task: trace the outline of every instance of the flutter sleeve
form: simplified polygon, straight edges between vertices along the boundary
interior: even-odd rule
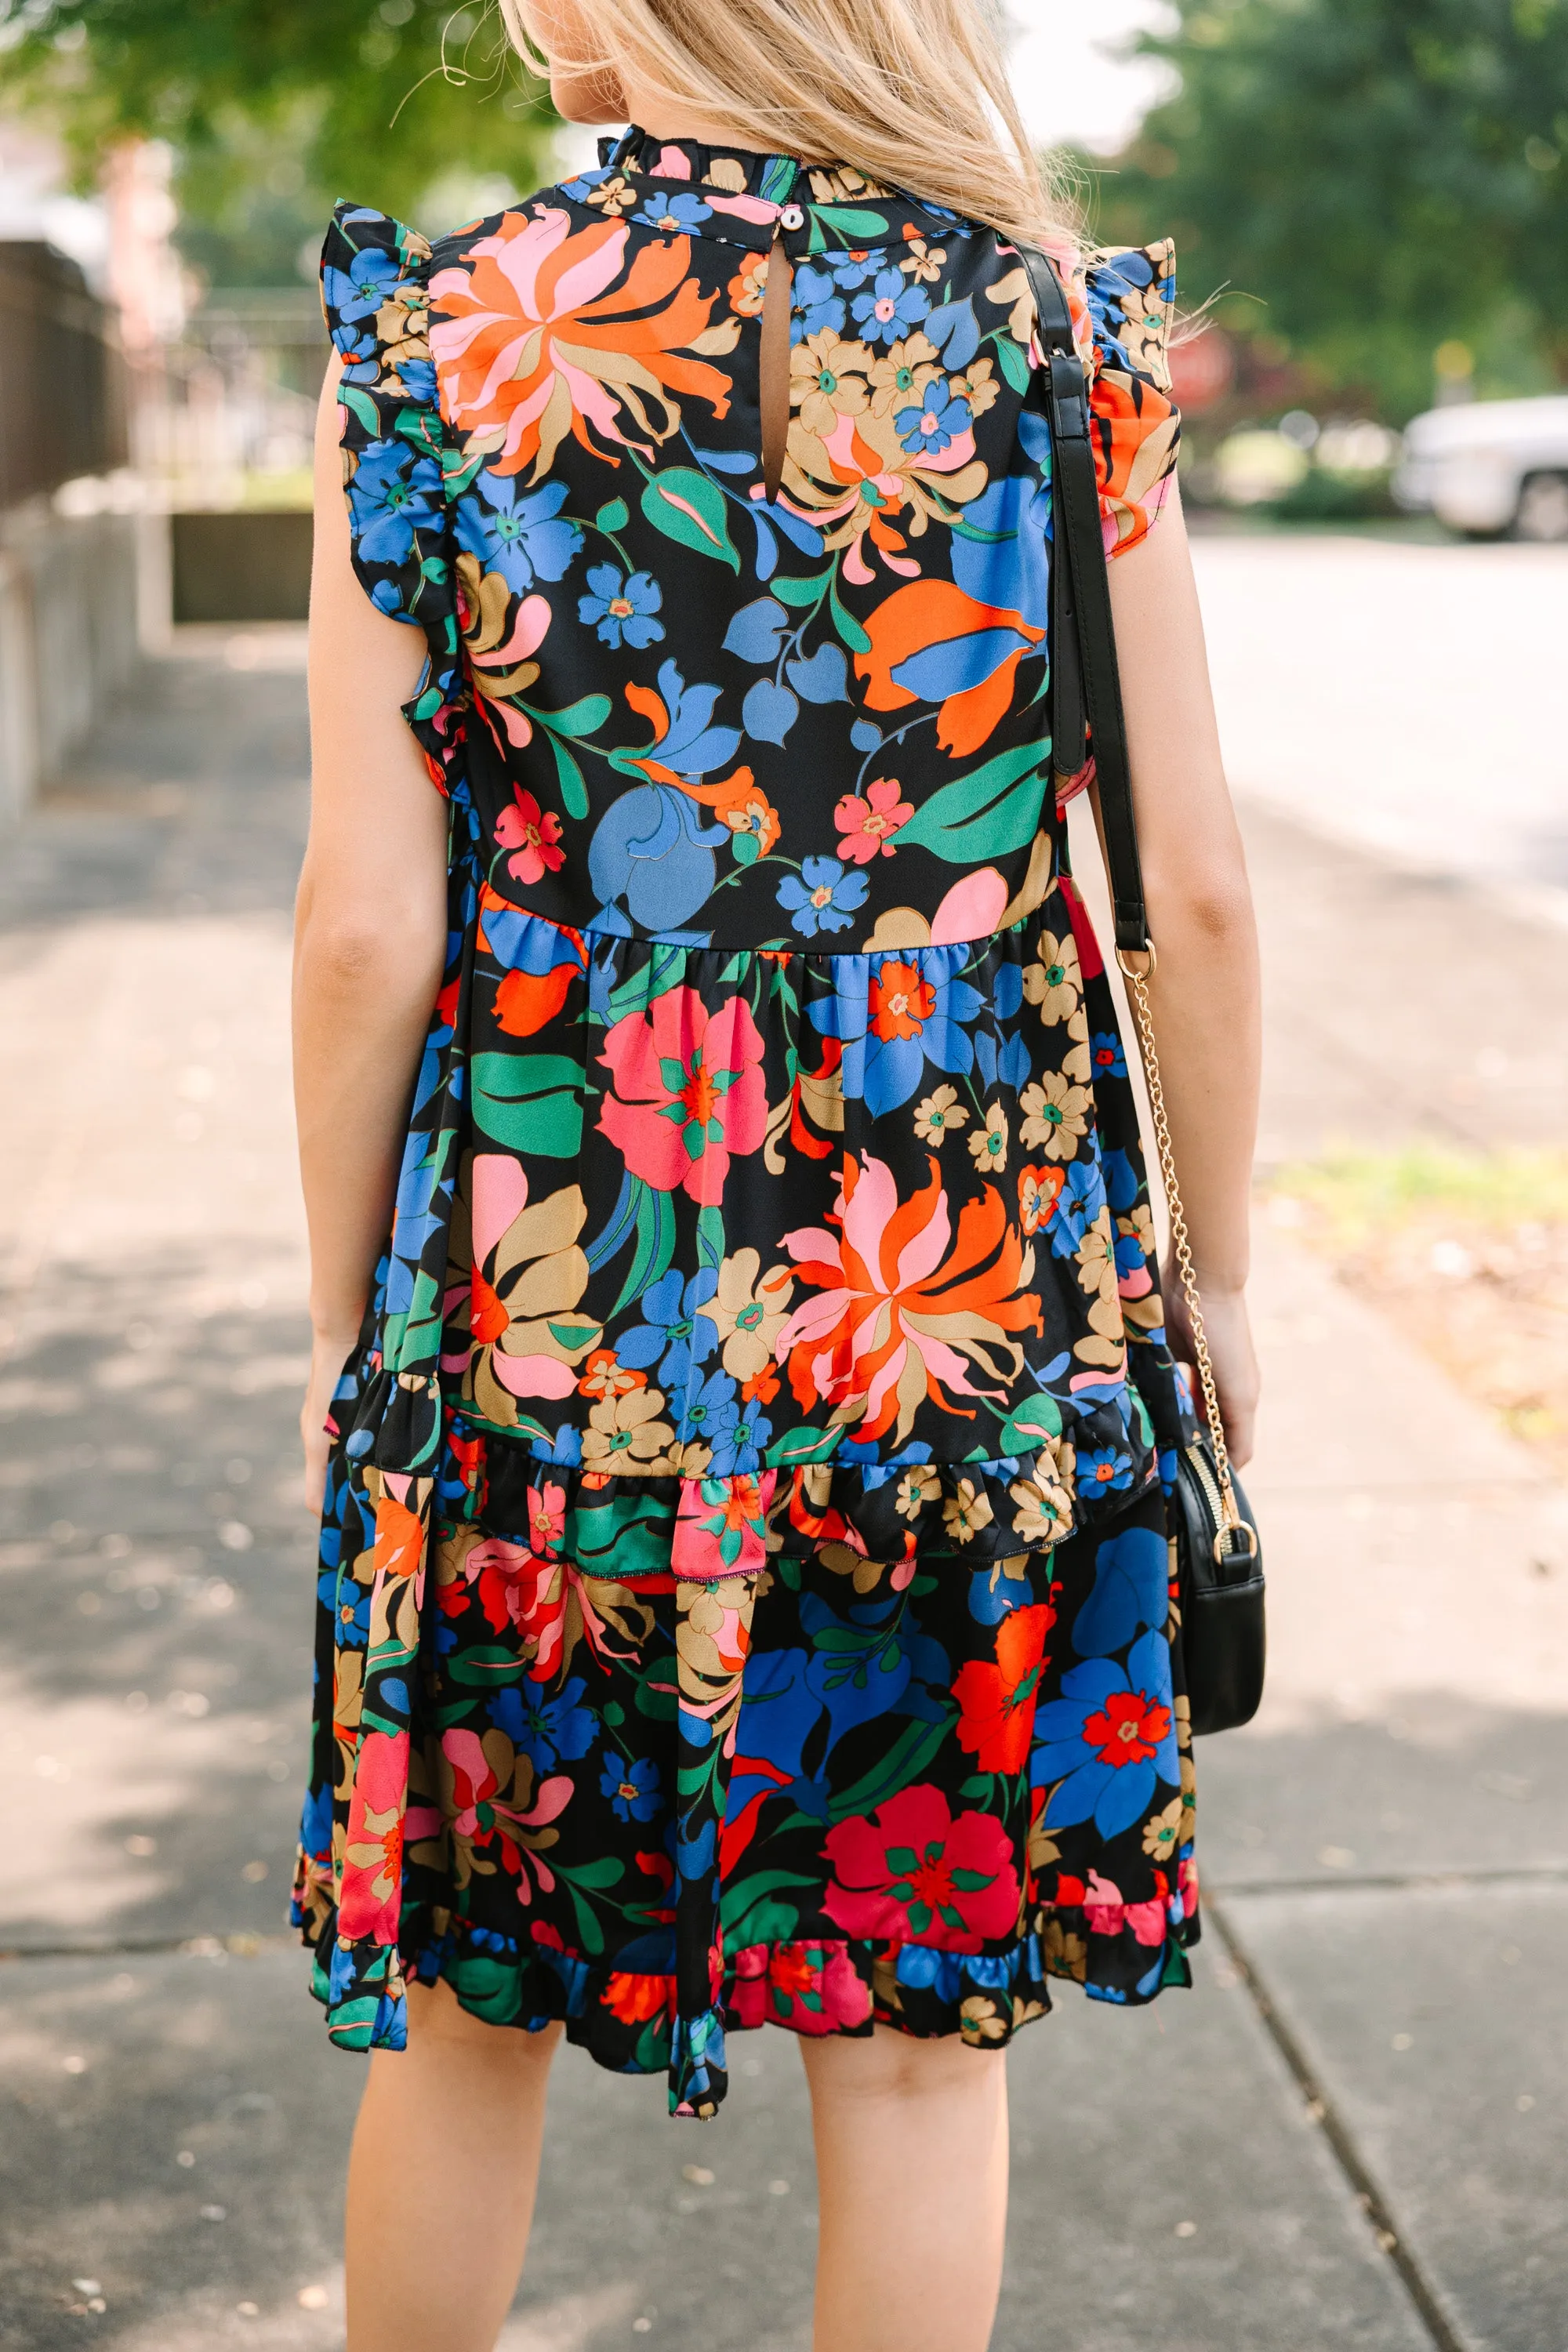
[[[353,569],[375,607],[393,619],[424,630],[428,657],[419,688],[403,712],[425,751],[437,789],[447,792],[461,735],[462,677],[450,511],[443,481],[444,436],[428,340],[429,244],[424,237],[379,212],[343,203],[336,208],[322,247],[321,296],[328,331],[343,363],[338,393]]]
[[[1146,538],[1164,503],[1175,469],[1181,422],[1172,392],[1169,343],[1175,296],[1174,250],[1168,240],[1149,247],[1100,255],[1085,267],[1074,292],[1082,296],[1083,315],[1073,306],[1079,335],[1087,334],[1092,430],[1107,551],[1114,557]]]

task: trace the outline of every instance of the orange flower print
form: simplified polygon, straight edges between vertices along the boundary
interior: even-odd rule
[[[966,1662],[952,1686],[963,1712],[958,1732],[960,1747],[974,1755],[979,1770],[1010,1773],[1020,1772],[1028,1758],[1038,1692],[1044,1668],[1046,1639],[1057,1612],[1043,1602],[1010,1611],[997,1629],[994,1663],[978,1659]]]
[[[573,234],[567,212],[542,205],[531,218],[508,212],[496,233],[467,248],[473,268],[445,268],[432,277],[431,348],[443,382],[451,424],[465,436],[469,456],[483,451],[493,473],[544,476],[568,434],[594,455],[616,465],[616,446],[631,446],[646,457],[679,427],[679,394],[704,398],[717,419],[729,412],[729,378],[690,352],[697,347],[720,352],[733,347],[740,327],[733,320],[709,330],[716,294],[703,295],[690,276],[689,238],[638,242],[626,268],[630,232],[625,221],[605,221]]]
[[[788,1358],[792,1387],[803,1408],[824,1397],[836,1405],[864,1398],[860,1438],[880,1437],[897,1420],[899,1444],[906,1441],[919,1406],[928,1399],[944,1412],[969,1414],[954,1398],[1005,1394],[1005,1387],[976,1388],[971,1369],[1002,1383],[1016,1379],[1023,1369],[1023,1350],[1006,1334],[1041,1328],[1039,1300],[1020,1289],[1023,1247],[992,1184],[961,1209],[955,1243],[937,1160],[928,1156],[930,1183],[900,1203],[891,1169],[870,1154],[845,1158],[836,1235],[823,1229],[799,1229],[784,1236],[801,1278],[819,1291],[795,1309],[781,1331],[776,1349],[780,1361]]]

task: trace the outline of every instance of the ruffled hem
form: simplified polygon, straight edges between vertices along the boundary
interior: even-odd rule
[[[1049,1979],[1079,1981],[1089,1996],[1123,2007],[1145,2006],[1167,1988],[1191,1986],[1187,1950],[1200,1939],[1196,1912],[1171,1919],[1160,1942],[1148,1944],[1149,1920],[1103,1906],[1062,1906],[1039,1912],[1035,1927],[1001,1953],[959,1953],[912,1942],[830,1937],[755,1944],[728,1949],[713,2005],[694,2018],[677,2013],[675,1975],[589,1959],[546,1943],[529,1943],[421,1910],[405,1915],[400,1948],[340,1945],[330,1899],[322,1900],[319,1866],[302,1858],[291,1917],[316,1956],[311,1990],[327,2010],[329,2034],[339,2046],[362,2051],[406,2046],[405,1981],[447,1982],[465,2011],[489,2022],[538,2032],[553,2021],[607,2072],[668,2075],[670,2115],[709,2119],[727,2094],[726,2034],[776,2024],[803,2034],[866,2036],[879,2023],[923,2039],[956,2035],[975,2048],[1002,2049],[1021,2027],[1050,2011]]]
[[[436,1496],[443,1517],[479,1525],[489,1535],[626,1583],[640,1572],[627,1559],[647,1553],[647,1573],[699,1581],[758,1572],[773,1557],[812,1559],[832,1545],[886,1567],[944,1558],[979,1566],[1055,1547],[1075,1532],[1117,1515],[1157,1482],[1153,1447],[1142,1438],[1078,1454],[1058,1442],[986,1461],[920,1460],[917,1447],[889,1464],[862,1459],[829,1432],[837,1458],[770,1461],[716,1475],[706,1465],[707,1448],[685,1448],[694,1474],[675,1470],[605,1471],[569,1454],[579,1433],[564,1428],[550,1446],[447,1411]],[[430,1411],[423,1382],[377,1369],[364,1379],[342,1433],[347,1456],[404,1476],[420,1455],[415,1423]],[[797,1432],[820,1446],[824,1432]]]

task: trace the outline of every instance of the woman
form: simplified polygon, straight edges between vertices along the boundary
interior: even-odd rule
[[[312,1494],[324,1496],[319,1726],[297,1900],[335,2040],[374,2053],[350,2169],[349,2340],[357,2352],[489,2347],[510,2302],[529,2230],[549,2061],[562,2032],[613,2069],[668,2074],[673,2112],[710,2116],[726,2091],[725,2034],[772,2021],[797,2031],[813,2097],[822,2205],[819,2352],[982,2347],[997,2296],[1007,2172],[1004,2045],[1063,1976],[1124,2004],[1183,1981],[1196,1927],[1188,1745],[1169,1613],[1162,1475],[1183,1434],[1124,1053],[1048,777],[1046,431],[1018,237],[1044,240],[1062,268],[1089,371],[1152,927],[1164,1079],[1233,1456],[1247,1460],[1257,1383],[1242,1297],[1258,1025],[1253,934],[1173,481],[1169,248],[1084,262],[1051,216],[975,0],[520,0],[565,118],[638,125],[603,143],[601,166],[431,246],[378,215],[340,206],[325,251],[324,299],[338,354],[322,404],[311,669],[316,799],[298,915],[298,1089],[317,1337],[302,1424]]]

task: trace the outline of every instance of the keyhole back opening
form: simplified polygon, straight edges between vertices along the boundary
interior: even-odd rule
[[[793,295],[793,268],[782,235],[772,247],[765,282],[760,336],[759,388],[764,488],[770,503],[779,496],[786,448],[790,412],[790,331]]]

